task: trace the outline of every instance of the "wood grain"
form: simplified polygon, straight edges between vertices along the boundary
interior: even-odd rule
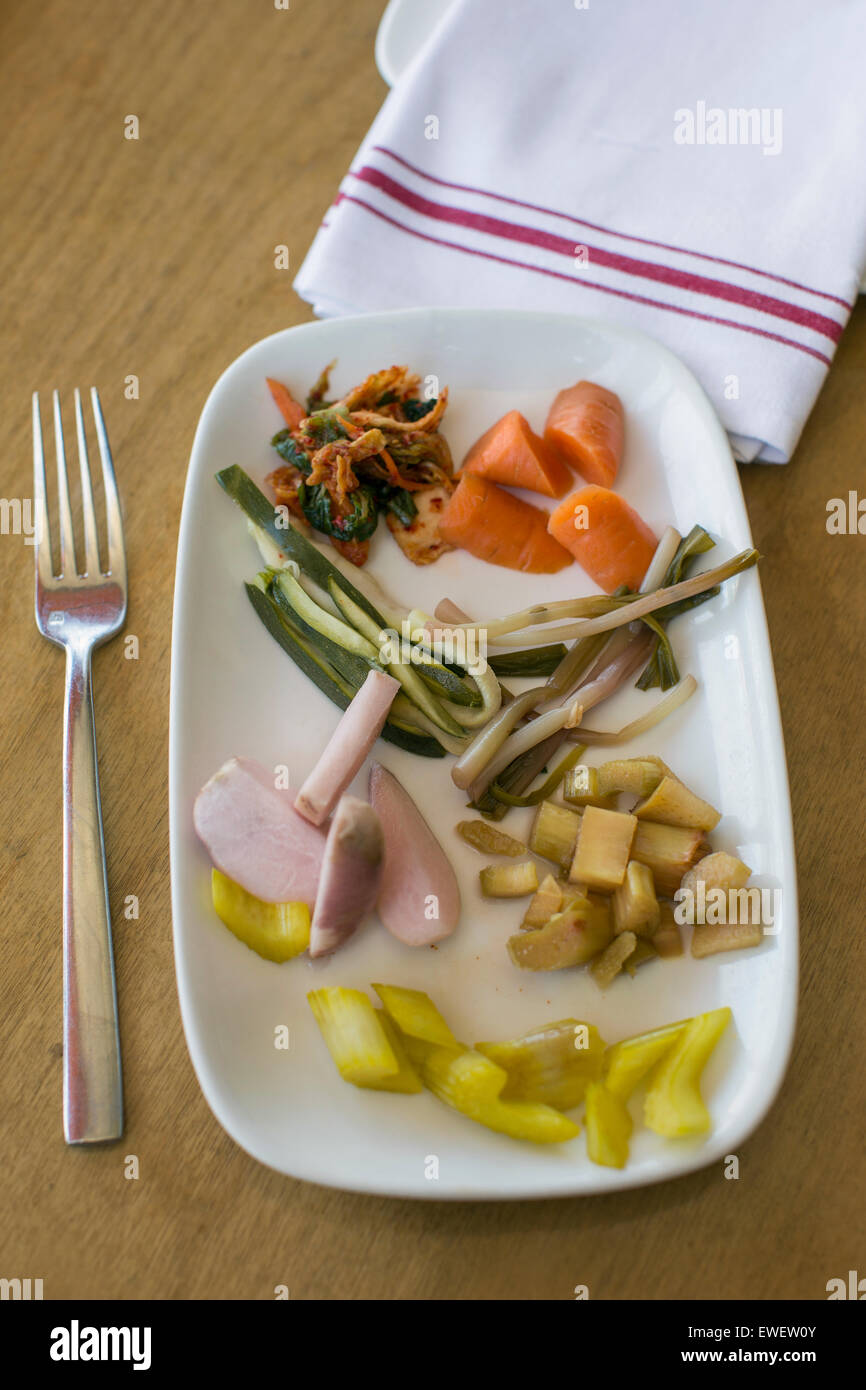
[[[859,486],[866,454],[866,309],[858,307],[793,464],[742,470],[762,570],[790,763],[802,896],[802,1003],[794,1060],[772,1115],[742,1150],[740,1181],[725,1181],[720,1167],[658,1187],[604,1198],[532,1203],[439,1205],[356,1197],[293,1182],[263,1169],[228,1140],[202,1099],[182,1036],[173,974],[166,817],[169,650],[175,545],[185,470],[197,417],[212,382],[237,353],[261,336],[310,317],[272,261],[275,244],[288,243],[294,271],[385,92],[371,57],[382,0],[292,0],[288,13],[251,0],[213,0],[203,5],[8,0],[0,20],[0,88],[6,217],[0,253],[4,306],[0,352],[6,404],[0,494],[30,495],[29,392],[99,385],[126,502],[132,591],[128,631],[140,638],[137,662],[116,641],[96,657],[97,712],[123,1032],[128,1124],[123,1144],[93,1152],[66,1149],[60,1127],[60,755],[62,656],[38,636],[31,615],[31,553],[18,536],[0,537],[2,624],[2,937],[0,941],[0,1167],[0,1276],[43,1277],[46,1297],[269,1299],[281,1283],[298,1299],[568,1299],[579,1282],[596,1298],[824,1298],[826,1279],[863,1266],[863,887],[863,699],[864,539],[825,533],[826,500]],[[123,920],[126,895],[140,897],[140,920]],[[126,115],[139,116],[140,140],[122,138]],[[140,400],[124,399],[124,378],[139,376]],[[124,1178],[127,1154],[139,1159],[139,1180]]]

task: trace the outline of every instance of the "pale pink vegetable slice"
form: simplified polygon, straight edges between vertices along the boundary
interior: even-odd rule
[[[461,905],[458,883],[448,858],[415,803],[397,779],[379,763],[373,763],[370,775],[370,800],[380,819],[385,839],[385,861],[378,903],[379,914],[388,930],[405,944],[415,946],[429,945],[452,934],[459,922]]]
[[[274,774],[252,759],[234,757],[226,762],[203,787],[196,799],[193,812],[195,828],[216,867],[256,897],[272,902],[304,902],[310,905],[315,901],[325,847],[325,834],[298,815],[293,808],[291,794],[276,787]]]
[[[295,809],[314,825],[321,825],[331,813],[338,800],[359,770],[381,732],[393,700],[400,688],[399,682],[384,672],[372,669],[342,715],[337,727],[313,770],[302,786],[295,801]]]
[[[330,954],[346,941],[375,906],[380,887],[384,858],[384,838],[378,815],[368,803],[347,794],[341,797],[329,828],[317,898],[311,926],[309,954],[314,958]]]

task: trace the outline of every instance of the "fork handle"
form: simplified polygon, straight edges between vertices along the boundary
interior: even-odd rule
[[[67,647],[63,791],[63,854],[64,1030],[63,1100],[65,1140],[69,1144],[111,1140],[121,1137],[123,1121],[120,1047],[116,991],[97,762],[91,679],[91,647],[79,648]]]

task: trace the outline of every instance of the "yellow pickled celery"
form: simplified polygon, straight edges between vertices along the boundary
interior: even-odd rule
[[[521,1036],[500,1042],[477,1042],[475,1048],[507,1071],[508,1080],[500,1096],[502,1100],[528,1101],[545,1104],[560,1110],[570,1110],[582,1101],[587,1085],[600,1076],[606,1045],[595,1027],[572,1018],[567,1018],[531,1030]]]
[[[384,1009],[374,1009],[375,1013],[387,1038],[398,1064],[398,1074],[381,1079],[375,1088],[387,1091],[408,1094],[417,1094],[423,1090],[423,1085],[409,1058],[402,1035]]]
[[[368,997],[360,991],[338,987],[325,987],[308,993],[307,998],[329,1051],[342,1078],[361,1088],[380,1089],[383,1081],[399,1076],[400,1066],[376,1011]]]
[[[407,1042],[411,1056],[414,1048],[420,1074],[425,1086],[440,1100],[468,1118],[486,1127],[514,1138],[540,1143],[563,1142],[575,1137],[580,1127],[551,1106],[527,1101],[506,1101],[500,1098],[508,1073],[475,1049],[432,1048],[410,1038]]]
[[[234,935],[252,950],[264,958],[279,963],[289,960],[306,950],[309,945],[311,920],[308,905],[299,902],[271,903],[257,898],[218,870],[212,869],[212,897],[214,909],[221,920]]]
[[[434,1047],[415,1038],[405,1038],[405,1046],[413,1065],[417,1067],[424,1084],[441,1099],[466,1114],[473,1105],[494,1100],[499,1097],[507,1081],[506,1071],[482,1053],[460,1044],[456,1047]]]
[[[461,1046],[444,1019],[427,994],[417,990],[374,982],[372,987],[378,995],[386,1011],[402,1034],[434,1045],[457,1047]]]
[[[732,1016],[730,1008],[725,1007],[694,1017],[687,1025],[678,1039],[659,1065],[645,1097],[644,1114],[646,1126],[664,1137],[683,1137],[707,1133],[711,1127],[711,1118],[700,1092],[700,1079],[706,1063]]]
[[[625,1167],[629,1154],[629,1141],[634,1124],[623,1101],[599,1082],[595,1082],[587,1088],[584,1121],[586,1133],[588,1157],[598,1165],[620,1168]]]
[[[490,1129],[516,1139],[539,1143],[555,1143],[566,1142],[578,1136],[580,1129],[578,1124],[554,1108],[543,1104],[521,1101],[506,1101],[500,1099],[479,1103],[471,1112],[467,1111],[468,1117]]]
[[[647,1074],[671,1048],[691,1021],[687,1019],[627,1038],[607,1048],[603,1064],[602,1079],[607,1090],[626,1102]]]

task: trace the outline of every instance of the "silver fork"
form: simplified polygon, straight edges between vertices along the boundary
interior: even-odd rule
[[[98,394],[91,387],[91,400],[101,465],[106,508],[108,571],[101,571],[97,529],[80,393],[74,392],[85,551],[84,571],[77,568],[59,397],[54,391],[53,408],[60,535],[60,574],[53,573],[46,493],[45,467],[38,393],[33,396],[36,619],[41,634],[66,649],[63,787],[63,1107],[65,1140],[70,1144],[112,1140],[121,1136],[123,1123],[120,1042],[91,685],[92,649],[113,637],[124,624],[127,604],[127,576],[121,511],[110,450]]]

